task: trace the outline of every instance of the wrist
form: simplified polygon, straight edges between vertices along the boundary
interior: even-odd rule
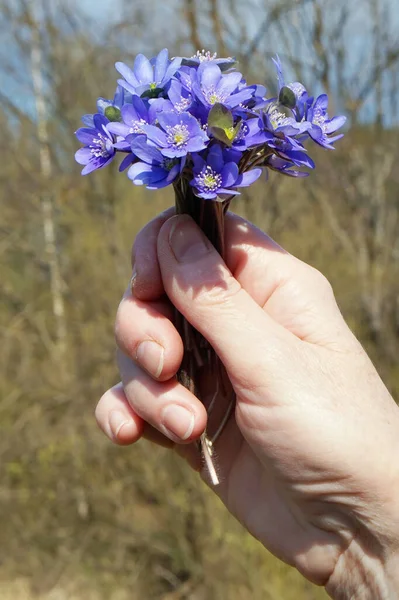
[[[376,551],[371,542],[360,542],[358,538],[354,538],[348,548],[341,556],[337,563],[336,567],[326,586],[327,593],[335,600],[399,600],[399,547],[395,553],[388,555],[383,551]]]

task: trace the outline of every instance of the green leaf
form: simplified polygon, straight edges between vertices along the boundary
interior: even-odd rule
[[[280,91],[279,98],[279,102],[283,105],[291,109],[295,108],[296,104],[296,97],[294,92],[288,87],[287,86],[283,86]]]
[[[121,122],[122,118],[120,109],[114,106],[109,106],[105,109],[104,113],[105,117],[109,119],[109,121],[114,122]]]
[[[209,113],[208,120],[208,126],[211,128],[219,128],[223,130],[229,129],[234,126],[234,119],[232,114],[230,110],[226,107],[220,103],[216,103],[212,108]]]

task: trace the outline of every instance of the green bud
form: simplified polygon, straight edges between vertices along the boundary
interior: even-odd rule
[[[122,122],[122,118],[120,109],[114,106],[108,106],[107,108],[106,106],[104,113],[105,117],[109,119],[109,121],[114,122]]]
[[[285,86],[283,86],[280,91],[279,98],[279,102],[284,106],[291,109],[294,109],[296,105],[296,98],[295,94],[289,87]]]

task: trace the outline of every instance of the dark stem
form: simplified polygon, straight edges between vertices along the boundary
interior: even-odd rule
[[[208,426],[199,443],[199,448],[213,484],[217,485],[219,481],[213,461],[213,445],[222,432],[231,414],[235,401],[235,395],[223,365],[214,350],[203,336],[191,326],[181,314],[176,309],[176,326],[182,338],[185,350],[183,360],[178,375],[178,380],[198,398],[204,403],[208,413]],[[229,206],[231,198],[221,201],[204,200],[195,196],[194,192],[187,179],[182,177],[174,184],[176,210],[177,214],[187,214],[191,216],[223,258],[225,251],[224,228],[224,218]]]

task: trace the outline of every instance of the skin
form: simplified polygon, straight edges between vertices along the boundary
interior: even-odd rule
[[[399,453],[399,410],[363,349],[346,324],[338,308],[330,284],[321,273],[284,251],[273,240],[243,219],[230,214],[226,220],[226,264],[189,217],[166,212],[146,226],[136,239],[133,252],[134,277],[123,298],[116,317],[116,336],[122,382],[104,394],[95,410],[99,426],[113,442],[123,445],[136,443],[142,436],[174,449],[196,469],[202,468],[194,442],[206,427],[206,411],[200,402],[174,379],[183,354],[182,341],[172,322],[171,302],[205,336],[222,359],[237,396],[236,410],[216,445],[217,465],[222,482],[214,489],[228,509],[270,552],[297,569],[313,583],[324,586],[333,598],[399,598],[398,565],[399,511],[399,461],[392,459]],[[171,405],[188,409],[188,421],[184,421],[181,409],[175,412],[174,428],[170,428]],[[153,344],[138,352],[141,341],[151,339]]]

